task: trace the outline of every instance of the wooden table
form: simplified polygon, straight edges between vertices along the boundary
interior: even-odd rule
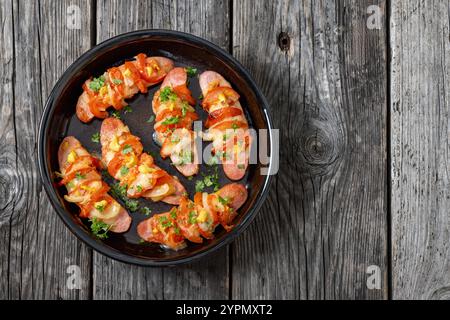
[[[450,157],[450,87],[449,1],[392,0],[292,1],[250,1],[226,0],[168,1],[47,0],[35,1],[0,0],[0,81],[0,299],[48,298],[53,299],[171,299],[175,298],[218,299],[258,299],[275,298],[306,299],[450,299],[450,176],[448,168]],[[37,168],[37,130],[44,103],[58,77],[77,57],[97,43],[117,34],[144,28],[159,28],[181,30],[206,38],[232,53],[249,70],[268,99],[275,127],[280,129],[280,170],[273,183],[268,199],[251,227],[231,245],[196,263],[180,267],[160,269],[136,267],[117,262],[92,251],[69,232],[51,207],[41,184]],[[79,265],[82,280],[80,289],[71,289],[66,285],[71,265]],[[379,290],[376,283],[377,269],[381,277]]]

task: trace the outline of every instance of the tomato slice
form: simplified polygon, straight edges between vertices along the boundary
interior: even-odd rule
[[[135,136],[130,134],[128,137],[121,146],[123,147],[126,145],[127,145],[131,146],[137,156],[139,156],[143,151],[143,146],[139,138]]]
[[[237,129],[241,128],[246,129],[248,128],[248,124],[246,122],[242,121],[239,121],[232,120],[228,121],[225,121],[212,128],[212,130],[220,130],[233,129]]]
[[[109,77],[111,80],[111,85],[117,92],[120,96],[122,99],[124,96],[124,88],[125,84],[124,83],[124,79],[122,73],[118,67],[113,67],[109,69],[108,68]]]
[[[165,109],[158,113],[156,118],[156,122],[160,121],[167,118],[172,117],[178,116],[179,118],[183,118],[183,114],[182,110],[178,109],[171,110],[169,109]],[[184,117],[185,117],[189,118],[194,121],[200,119],[195,111],[186,111]]]
[[[95,168],[91,167],[88,167],[81,169],[70,173],[65,175],[63,179],[57,184],[60,186],[65,185],[75,178],[77,174],[85,175],[86,174],[90,172],[95,170]]]
[[[84,218],[88,218],[89,214],[93,207],[95,202],[97,202],[101,200],[106,200],[109,204],[111,200],[111,197],[106,193],[108,192],[110,188],[109,187],[106,183],[102,181],[102,187],[92,194],[91,195],[90,201],[85,205],[80,206],[81,208],[80,217]]]
[[[155,130],[162,133],[167,133],[165,132],[170,131],[179,128],[190,128],[192,124],[192,119],[189,117],[185,117],[183,118],[179,118],[178,122],[173,124],[167,124],[157,123],[159,124],[155,126]]]
[[[202,243],[203,239],[200,236],[199,228],[195,220],[192,220],[191,216],[192,212],[196,218],[197,214],[194,203],[190,201],[187,197],[182,197],[180,200],[180,204],[178,208],[177,217],[177,222],[183,236],[190,241],[196,243]]]
[[[142,94],[147,92],[147,88],[142,79],[139,71],[133,63],[129,61],[126,61],[125,64],[125,68],[131,71],[131,77],[133,81],[136,85]]]
[[[194,196],[194,203],[198,206],[203,206],[202,192],[201,194],[201,192],[197,192]]]
[[[242,110],[238,108],[232,107],[227,107],[216,110],[209,114],[207,121],[206,119],[205,127],[208,128],[214,125],[215,124],[220,122],[227,118],[236,116],[241,115],[243,114]]]
[[[107,166],[108,172],[112,177],[115,177],[117,173],[120,169],[122,165],[123,161],[123,156],[121,152],[117,152],[108,164]]]
[[[238,100],[240,96],[239,95],[236,91],[229,87],[218,87],[208,92],[208,93],[204,99],[203,100],[202,105],[205,110],[208,111],[212,105],[216,104],[219,102],[223,103],[225,105],[231,105]],[[220,100],[224,98],[220,96],[223,95],[225,99],[225,102]]]
[[[192,97],[191,92],[185,84],[183,85],[177,86],[173,88],[173,90],[182,100],[186,101],[191,105],[195,105],[196,103],[195,99]]]

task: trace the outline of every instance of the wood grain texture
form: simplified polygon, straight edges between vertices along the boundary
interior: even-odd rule
[[[14,122],[14,103],[13,88],[14,74],[14,55],[12,5],[11,1],[2,1],[0,8],[0,20],[2,27],[2,32],[0,32],[0,149],[0,299],[5,299],[9,298],[9,255],[11,224],[11,218],[15,208],[24,205],[19,203],[21,198],[19,194],[22,187],[23,180],[17,168],[16,156],[16,152],[15,148],[16,144]]]
[[[450,176],[448,171],[450,146],[449,141],[450,79],[449,4],[447,0],[437,1],[393,1],[391,10],[392,84],[391,89],[391,113],[392,125],[391,136],[392,170],[392,257],[393,271],[392,286],[394,299],[450,299],[450,246],[449,242],[450,230]]]
[[[269,197],[255,222],[232,246],[232,297],[239,299],[370,299],[386,299],[388,294],[387,227],[386,121],[387,104],[386,99],[386,27],[383,19],[380,30],[366,29],[367,9],[374,1],[234,1],[233,14],[233,54],[249,69],[271,104],[275,129],[280,127],[280,170],[274,181]],[[380,266],[382,274],[382,290],[369,290],[366,286],[366,268],[370,265]],[[383,13],[385,5],[384,1],[375,1]]]
[[[110,299],[114,298],[141,299],[228,299],[228,249],[224,248],[217,253],[198,262],[189,265],[172,268],[144,268],[132,266],[111,260],[94,252],[94,261],[93,278],[94,282],[93,295],[94,299]],[[124,32],[141,29],[156,28],[170,29],[188,32],[208,39],[225,48],[229,46],[228,30],[229,26],[229,12],[228,1],[215,1],[209,0],[191,1],[110,1],[97,1],[97,41],[102,41],[113,36]]]
[[[89,250],[78,242],[63,225],[50,205],[46,196],[37,173],[37,130],[45,99],[57,78],[76,57],[89,47],[90,30],[88,26],[90,10],[87,1],[26,1],[2,1],[2,22],[3,26],[2,57],[7,63],[2,65],[2,99],[6,99],[2,105],[2,137],[0,148],[8,166],[1,169],[5,171],[2,179],[6,179],[5,189],[7,210],[2,211],[0,227],[3,240],[0,248],[2,259],[2,275],[0,279],[1,297],[12,299],[33,299],[88,298],[90,294],[89,274],[91,257]],[[69,30],[65,27],[66,17],[66,10],[69,4],[78,4],[84,11],[81,30]],[[83,278],[81,290],[69,290],[66,285],[68,276],[67,267],[72,264],[80,266]],[[3,256],[8,264],[6,268],[3,263]]]

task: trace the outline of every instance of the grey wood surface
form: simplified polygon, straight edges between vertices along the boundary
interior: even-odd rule
[[[449,1],[326,0],[202,1],[48,0],[0,0],[0,140],[0,299],[30,299],[35,298],[64,299],[266,299],[270,298],[323,299],[450,298],[449,193],[448,161]],[[254,222],[233,244],[194,264],[173,268],[144,268],[123,264],[91,251],[68,231],[51,207],[42,187],[36,165],[38,125],[45,101],[57,79],[72,61],[95,44],[117,34],[144,28],[162,28],[186,31],[208,39],[229,51],[249,70],[269,101],[275,127],[280,128],[280,172],[275,178],[268,198]],[[381,289],[368,289],[366,269],[371,265],[379,266],[381,273]],[[70,265],[79,266],[82,280],[79,290],[67,287]],[[368,8],[375,4],[381,13],[380,28],[369,28],[366,23],[373,13]],[[68,28],[75,10],[80,10],[80,28]]]
[[[1,106],[2,119],[1,123],[2,132],[0,148],[2,152],[2,175],[6,180],[6,184],[2,183],[2,199],[0,221],[0,232],[3,240],[0,246],[2,265],[0,281],[1,298],[20,299],[50,298],[57,299],[89,298],[90,281],[84,281],[80,290],[69,290],[66,285],[67,269],[69,265],[79,265],[83,274],[89,274],[91,266],[91,252],[70,233],[51,207],[41,184],[37,168],[37,130],[44,103],[51,89],[59,76],[71,62],[90,47],[89,25],[91,21],[89,5],[86,1],[2,1],[2,59],[2,82],[5,93],[5,97]],[[70,30],[65,27],[67,6],[75,3],[84,11],[81,30]],[[8,163],[3,167],[3,159]]]
[[[449,24],[450,14],[448,1],[401,1],[393,3],[392,9],[391,32],[392,60],[391,112],[392,192],[392,227],[393,299],[450,299],[450,194],[449,155],[450,59]]]
[[[280,129],[280,169],[266,205],[248,232],[239,238],[233,247],[232,286],[234,298],[354,299],[358,298],[387,299],[387,227],[386,124],[386,33],[384,22],[380,30],[366,29],[366,9],[371,3],[385,8],[384,1],[306,1],[236,2],[233,23],[233,53],[251,72],[271,103],[274,126]],[[383,280],[381,290],[369,290],[366,285],[366,267],[376,265],[381,268]],[[285,45],[279,36],[282,32],[287,34],[289,44]]]

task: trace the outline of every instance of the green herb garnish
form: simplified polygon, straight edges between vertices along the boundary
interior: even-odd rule
[[[122,199],[126,198],[127,190],[127,186],[125,185],[119,185],[121,184],[117,182],[111,186],[111,191],[112,195],[118,198],[124,200]]]
[[[170,212],[170,216],[174,219],[178,218],[177,217],[177,211],[174,207]]]
[[[132,112],[133,111],[130,105],[128,105],[123,108],[125,114],[128,113]]]
[[[103,75],[97,78],[94,78],[90,81],[89,86],[89,87],[92,91],[97,92],[104,86],[105,82],[105,78]]]
[[[95,210],[96,209],[101,212],[103,212],[105,208],[105,204],[96,204],[95,206]]]
[[[112,81],[115,85],[119,85],[123,83],[124,82],[120,79],[113,79]]]
[[[107,239],[108,237],[108,232],[111,228],[112,226],[105,223],[101,221],[94,217],[95,218],[90,219],[91,225],[90,227],[92,232],[97,238],[102,239]]]
[[[121,176],[123,176],[129,173],[129,168],[125,166],[123,166],[120,168],[120,172]]]
[[[190,77],[194,77],[197,73],[197,69],[192,67],[186,67],[185,69],[188,76]]]
[[[120,113],[116,110],[115,110],[111,112],[111,115],[116,118],[119,119],[121,119]]]
[[[218,196],[218,198],[219,202],[223,205],[227,205],[229,202],[230,201],[228,197],[223,198],[220,196]]]
[[[163,125],[167,125],[176,124],[179,122],[179,117],[177,116],[173,116],[175,117],[169,117],[165,119],[162,123]]]
[[[200,180],[196,181],[196,183],[195,188],[196,192],[202,192],[204,190],[205,186],[204,182],[202,181],[204,180]]]
[[[189,106],[185,101],[182,105],[182,110],[181,108],[182,113],[182,117],[185,117],[187,113],[188,109],[189,111]]]
[[[173,226],[173,223],[169,220],[167,216],[160,216],[159,219],[160,224],[163,228],[167,228]]]
[[[160,94],[160,98],[161,102],[165,102],[169,100],[174,101],[176,100],[177,96],[172,90],[170,87],[165,87],[161,90]]]
[[[141,211],[145,216],[149,216],[151,213],[152,212],[151,209],[150,209],[147,207],[143,207],[141,210]]]
[[[132,147],[130,146],[132,145],[125,144],[124,148],[122,150],[122,154],[126,155],[127,154],[133,151]]]
[[[150,123],[152,123],[154,121],[155,117],[154,115],[151,115],[147,121],[145,122]]]
[[[139,206],[139,202],[136,200],[131,200],[129,199],[125,201],[125,205],[130,211],[134,212],[138,210]]]
[[[239,128],[237,124],[234,122],[232,125],[232,127],[234,131]]]
[[[79,179],[85,179],[86,175],[84,174],[79,173],[81,172],[77,172],[75,175],[76,178]]]
[[[189,214],[188,222],[191,224],[195,224],[197,222],[196,218],[197,220],[197,216],[195,211],[190,211]]]
[[[137,184],[136,189],[138,192],[142,192],[142,186],[138,185]]]
[[[99,143],[100,141],[100,133],[98,132],[96,133],[95,133],[91,136],[91,140],[92,142]]]

